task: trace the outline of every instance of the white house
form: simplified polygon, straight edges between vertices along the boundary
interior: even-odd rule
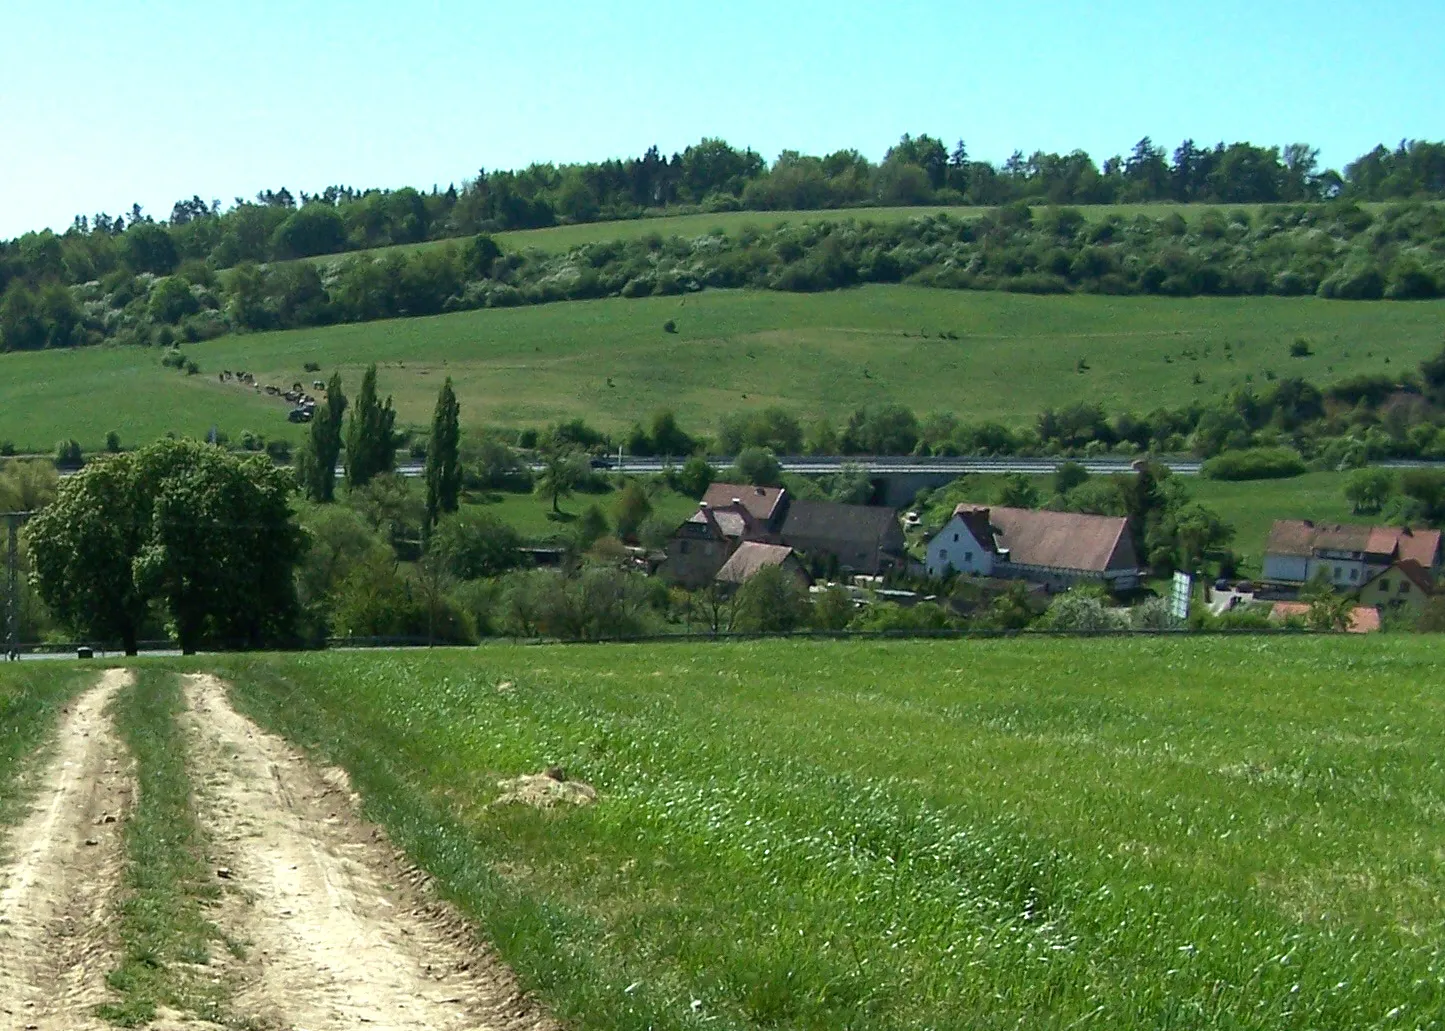
[[[1281,520],[1274,523],[1266,546],[1262,570],[1264,581],[1285,584],[1303,584],[1321,575],[1339,588],[1357,588],[1398,561],[1413,561],[1433,576],[1440,566],[1441,536],[1439,531],[1351,524],[1319,524],[1306,520]]]
[[[965,504],[957,507],[948,523],[928,542],[925,566],[932,577],[954,573],[1026,580],[1061,589],[1081,580],[1100,581],[1119,591],[1137,587],[1141,573],[1126,518],[1001,507],[991,508]]]

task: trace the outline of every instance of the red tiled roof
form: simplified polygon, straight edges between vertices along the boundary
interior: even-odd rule
[[[1355,606],[1351,611],[1347,633],[1366,633],[1378,631],[1382,628],[1378,609],[1367,606]],[[1311,608],[1310,603],[1282,601],[1274,603],[1269,616],[1270,621],[1282,622],[1293,617],[1305,617]]]
[[[779,487],[762,487],[724,483],[714,483],[709,487],[702,500],[716,510],[730,507],[735,499],[745,508],[752,517],[762,523],[769,523],[778,511],[778,507],[786,495],[786,491]]]
[[[1096,572],[1137,567],[1137,561],[1125,518],[1003,507],[987,509],[987,519],[994,531],[993,542],[996,550],[1009,550],[1008,561],[1017,565]],[[978,520],[985,509],[967,504],[955,508],[955,514],[963,517],[973,533],[972,520]]]
[[[1398,535],[1398,557],[1403,561],[1413,561],[1428,571],[1436,566],[1441,545],[1441,532],[1437,530],[1416,529],[1403,531]]]
[[[793,549],[789,547],[755,542],[743,542],[715,575],[717,580],[726,583],[742,584],[762,569],[771,566],[781,566],[794,555]]]

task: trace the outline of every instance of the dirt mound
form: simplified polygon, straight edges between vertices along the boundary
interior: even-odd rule
[[[317,771],[281,739],[264,732],[232,708],[223,686],[211,677],[190,677],[185,724],[191,743],[201,821],[212,837],[214,856],[228,893],[218,918],[227,934],[250,943],[250,959],[232,1006],[236,1020],[316,1031],[379,1027],[403,1031],[469,1031],[497,1029],[538,1031],[556,1026],[517,989],[509,970],[478,945],[475,936],[425,890],[425,877],[403,866],[379,830],[356,819],[349,782],[339,771]]]
[[[496,806],[515,804],[522,804],[543,809],[551,808],[560,804],[589,805],[597,802],[598,794],[592,786],[581,781],[569,780],[562,768],[552,767],[542,773],[498,781],[498,787],[502,793],[492,804]]]
[[[123,858],[122,827],[134,794],[131,764],[105,710],[114,694],[130,680],[129,671],[106,670],[99,685],[70,704],[59,724],[53,757],[37,773],[30,815],[0,842],[0,847],[0,961],[0,1027],[76,1030],[106,1027],[89,1016],[91,1009],[108,997],[104,977],[115,959],[108,925],[120,880]]]

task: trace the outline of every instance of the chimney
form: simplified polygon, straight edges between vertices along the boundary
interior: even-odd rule
[[[757,496],[765,496],[766,492],[765,488],[761,486],[757,486],[755,489]]]
[[[741,507],[742,503],[740,498],[736,497],[731,499],[731,504],[737,507]]]

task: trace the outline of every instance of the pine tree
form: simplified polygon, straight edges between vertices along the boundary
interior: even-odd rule
[[[461,480],[461,471],[459,455],[459,405],[449,376],[440,391],[433,417],[425,467],[427,528],[435,527],[442,513],[457,511]]]
[[[352,411],[346,434],[346,481],[351,490],[366,486],[377,474],[393,470],[397,440],[393,429],[395,417],[391,396],[383,403],[379,402],[376,387],[377,369],[374,363],[366,371]]]
[[[339,373],[334,373],[329,381],[325,406],[318,411],[310,426],[310,435],[297,462],[298,482],[307,498],[319,503],[329,503],[334,500],[335,480],[335,468],[341,452],[343,426],[342,421],[348,402],[342,390]]]

